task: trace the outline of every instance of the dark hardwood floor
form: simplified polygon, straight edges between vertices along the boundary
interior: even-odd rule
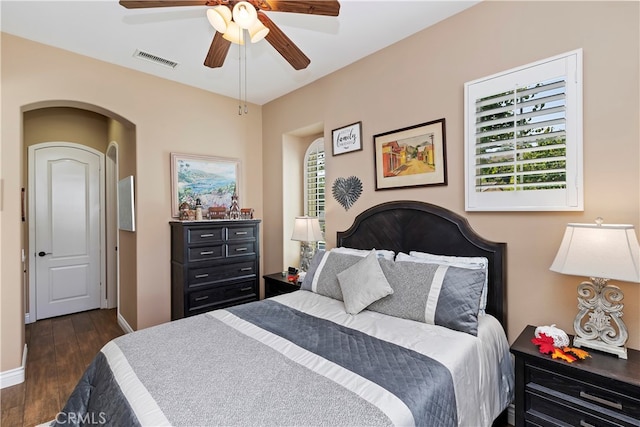
[[[116,309],[109,310],[95,310],[42,320],[26,325],[25,337],[27,348],[26,379],[24,383],[0,390],[1,410],[1,418],[0,425],[9,427],[26,426],[32,427],[41,423],[54,419],[61,409],[86,368],[103,345],[112,339],[125,333],[118,327]]]

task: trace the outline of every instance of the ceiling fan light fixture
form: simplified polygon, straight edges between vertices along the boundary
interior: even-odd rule
[[[231,22],[232,16],[231,10],[226,6],[221,6],[223,5],[208,9],[206,13],[209,23],[219,32],[223,34],[226,32],[229,24]]]
[[[254,6],[249,3],[245,1],[239,1],[233,8],[233,14],[232,12],[233,19],[241,28],[245,29],[249,29],[254,23],[257,19],[257,12]]]
[[[256,19],[253,25],[248,29],[250,37],[251,43],[255,43],[263,39],[269,32],[268,28],[262,24],[262,22]]]
[[[223,38],[235,44],[244,45],[244,31],[236,22],[232,21],[227,25],[227,31],[223,34]]]

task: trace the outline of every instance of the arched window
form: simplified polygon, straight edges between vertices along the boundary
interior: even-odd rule
[[[318,138],[309,146],[305,154],[304,161],[304,214],[313,217],[318,217],[322,231],[325,232],[325,163],[324,138]],[[324,241],[317,242],[317,249],[324,249],[326,245]]]

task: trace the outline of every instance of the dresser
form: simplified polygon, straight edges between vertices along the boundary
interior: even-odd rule
[[[565,361],[552,359],[550,355],[540,353],[537,346],[530,342],[535,332],[535,326],[527,326],[510,348],[515,357],[516,388],[515,393],[515,427],[528,426],[640,426],[640,351],[628,349],[628,359],[619,359],[617,356],[585,348],[590,354],[590,358],[569,363]]]
[[[171,285],[172,299],[171,318],[174,320],[221,308],[258,300],[259,296],[259,228],[260,220],[212,220],[208,221],[171,221]]]

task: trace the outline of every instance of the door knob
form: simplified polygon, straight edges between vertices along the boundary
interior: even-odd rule
[[[43,252],[45,251],[40,251],[38,254],[38,256],[43,257],[46,255],[52,254],[53,253]]]

